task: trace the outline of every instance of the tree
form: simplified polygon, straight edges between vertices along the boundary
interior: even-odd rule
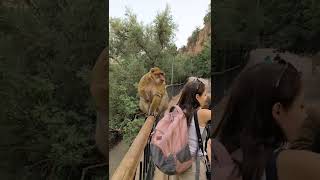
[[[211,70],[211,40],[210,38],[204,43],[204,47],[203,49],[199,54],[195,56],[193,62],[194,60],[194,69],[196,69],[195,74],[195,76],[199,77],[210,78]]]
[[[319,47],[317,44],[320,38],[320,31],[319,27],[320,23],[320,3],[317,1],[308,0],[300,1],[294,1],[282,0],[280,1],[274,1],[271,3],[264,1],[263,0],[262,4],[264,11],[264,19],[265,25],[262,34],[266,42],[266,46],[280,48],[278,49],[287,50],[296,53],[309,54],[313,54],[319,51]],[[296,12],[294,13],[288,13],[290,12]]]
[[[2,71],[0,79],[1,90],[0,96],[8,103],[1,103],[1,113],[0,120],[3,140],[0,145],[6,160],[1,162],[1,166],[7,169],[1,173],[4,179],[80,179],[83,167],[102,162],[102,158],[95,147],[93,139],[95,124],[95,113],[93,104],[89,94],[89,87],[90,71],[98,55],[105,46],[105,26],[104,22],[106,17],[103,13],[105,9],[104,3],[87,0],[73,1],[57,0],[59,1],[39,0],[34,0],[27,6],[1,6],[0,17],[1,34],[0,38],[1,64]],[[96,178],[106,176],[106,171],[100,175],[96,175]]]
[[[159,61],[163,61],[164,56],[170,54],[175,57],[177,50],[173,42],[174,33],[176,26],[173,21],[169,6],[167,6],[165,10],[157,15],[153,23],[152,24],[144,25],[142,23],[138,23],[136,15],[129,9],[126,10],[125,19],[114,18],[110,17],[110,38],[109,40],[111,57],[114,59],[120,58],[124,59],[130,56],[134,56],[134,58],[141,59],[145,67],[145,68],[149,69],[154,66],[162,63]]]
[[[258,47],[272,47],[297,53],[312,54],[319,51],[319,46],[317,46],[320,36],[320,28],[319,30],[320,16],[319,12],[320,4],[318,1],[309,0],[297,1],[281,0],[277,1],[257,0],[248,0],[242,1],[238,0],[234,1],[226,0],[221,1],[217,1],[214,7],[216,12],[215,15],[216,17],[214,22],[215,32],[218,36],[214,37],[217,42],[217,47],[222,47],[232,43],[235,45],[255,48]]]
[[[118,18],[110,17],[110,30],[109,39],[110,49],[109,51],[111,60],[109,78],[110,89],[109,93],[110,111],[110,119],[109,124],[111,128],[119,129],[124,133],[124,137],[130,144],[138,129],[131,127],[141,123],[141,120],[135,120],[135,116],[138,112],[138,104],[137,85],[141,77],[153,67],[158,65],[166,74],[166,81],[168,85],[171,82],[183,82],[191,72],[185,70],[193,66],[188,66],[187,62],[189,57],[178,54],[177,48],[173,42],[177,26],[173,20],[168,4],[165,10],[157,14],[153,22],[149,24],[144,24],[138,21],[137,16],[128,8],[124,18]],[[172,65],[174,70],[172,75]]]
[[[170,41],[171,43],[174,37],[174,31],[176,27],[175,22],[174,24],[172,16],[170,13],[170,9],[167,3],[165,10],[157,15],[154,21],[155,26],[155,30],[158,37],[159,43],[161,47],[161,49],[165,49],[163,48],[170,46]]]

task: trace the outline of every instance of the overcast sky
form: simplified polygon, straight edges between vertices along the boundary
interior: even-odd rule
[[[152,22],[157,14],[159,12],[164,10],[166,6],[166,3],[169,4],[174,21],[178,26],[177,30],[175,34],[175,42],[178,48],[182,47],[182,46],[187,44],[187,39],[197,27],[203,27],[203,19],[208,9],[211,0],[109,0],[109,17],[124,17],[125,7],[130,8],[137,17],[139,22],[143,22],[144,24],[148,24]]]

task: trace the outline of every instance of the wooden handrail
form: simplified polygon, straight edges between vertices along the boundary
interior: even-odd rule
[[[123,158],[120,164],[113,175],[111,179],[114,180],[131,180],[134,178],[136,170],[143,152],[146,145],[154,123],[155,119],[153,116],[149,116],[140,130],[138,134],[134,140],[125,156]]]

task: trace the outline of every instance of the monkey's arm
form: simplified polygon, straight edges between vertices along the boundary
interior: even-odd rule
[[[158,93],[154,95],[149,109],[148,115],[156,115],[157,112],[156,111],[160,104],[162,99],[162,94]]]
[[[163,85],[156,87],[155,88],[156,91],[155,92],[153,95],[151,104],[149,110],[149,115],[157,115],[155,114],[159,112],[156,112],[158,109],[161,103],[163,97],[165,93],[165,86],[163,83]]]

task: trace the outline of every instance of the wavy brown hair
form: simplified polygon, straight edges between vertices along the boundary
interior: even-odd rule
[[[225,110],[223,114],[220,126],[217,131],[217,137],[227,149],[229,154],[240,148],[243,154],[243,161],[238,163],[243,180],[253,180],[260,179],[266,166],[267,161],[270,157],[274,149],[285,143],[287,139],[284,133],[272,115],[272,108],[275,103],[280,102],[288,110],[300,92],[301,86],[301,77],[299,72],[289,63],[283,62],[270,64],[264,63],[258,64],[241,72],[235,81],[232,87]]]
[[[200,96],[204,93],[205,89],[205,84],[201,81],[198,79],[194,79],[194,80],[187,82],[184,86],[179,100],[177,104],[178,104],[180,108],[184,111],[187,121],[188,126],[190,125],[192,116],[196,109],[200,107],[200,105],[197,99],[196,98],[196,94],[200,95]]]

